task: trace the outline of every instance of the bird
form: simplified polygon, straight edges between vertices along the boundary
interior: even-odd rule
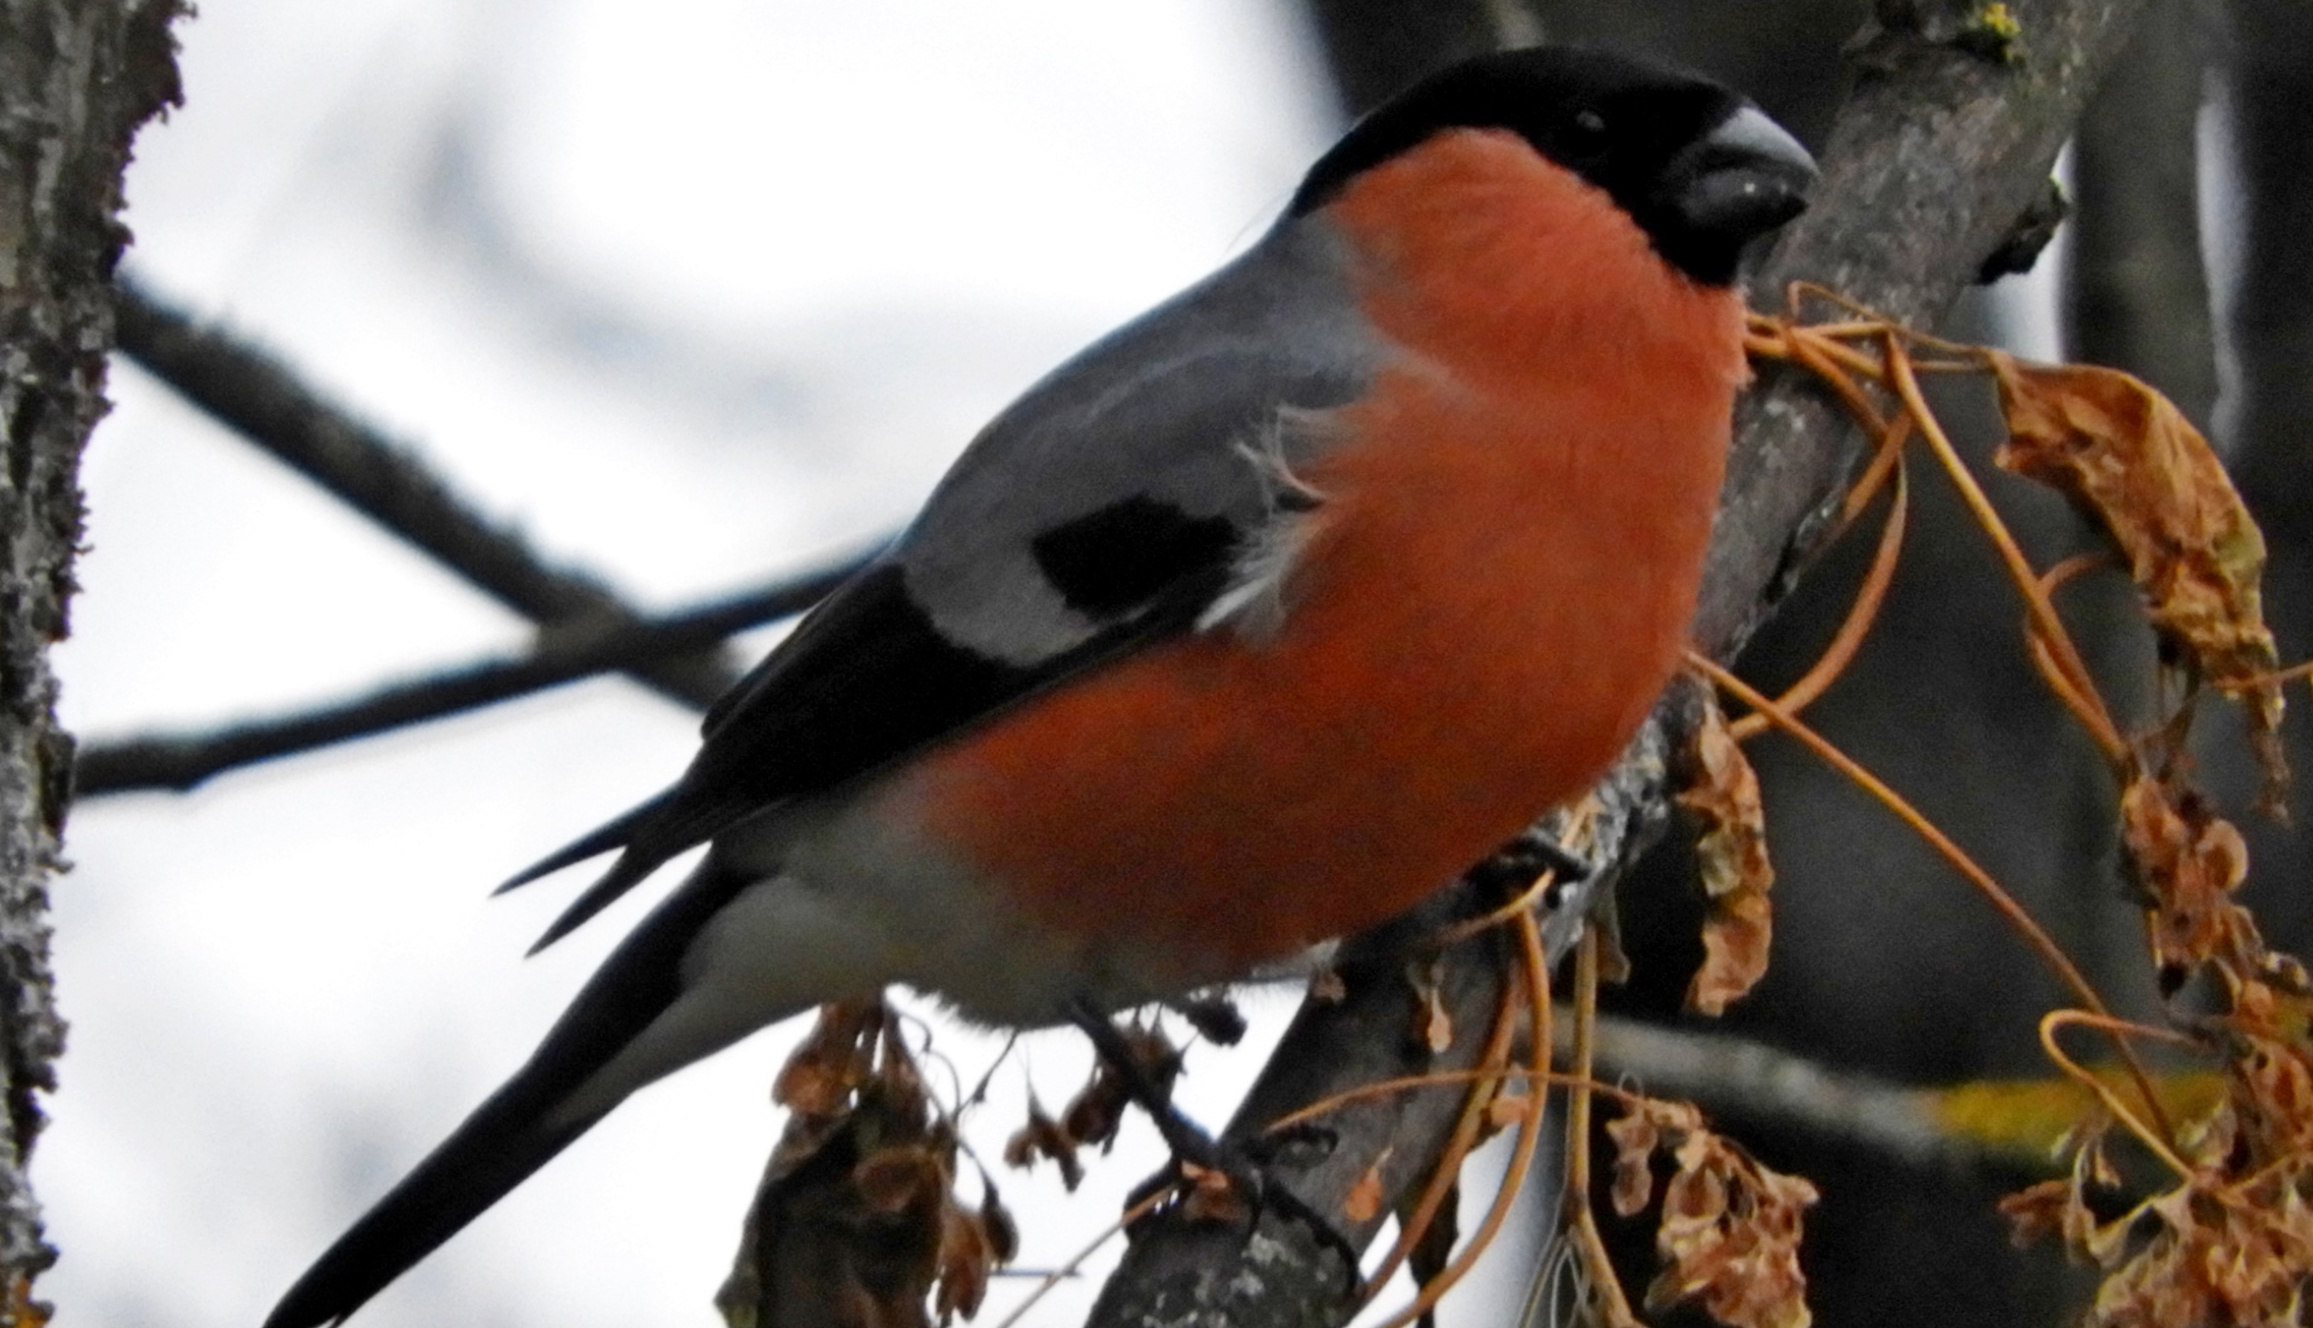
[[[1746,250],[1804,210],[1818,173],[1805,147],[1753,104],[1709,78],[1609,50],[1546,46],[1480,55],[1428,77],[1359,120],[1312,165],[1271,228],[1210,276],[1082,351],[1032,386],[973,439],[902,534],[810,613],[705,715],[699,752],[671,787],[507,881],[507,890],[610,853],[618,856],[539,940],[547,946],[687,850],[708,851],[588,980],[527,1062],[311,1265],[264,1328],[338,1324],[645,1085],[781,1019],[899,982],[936,995],[969,1021],[1016,1029],[1071,1023],[1232,981],[1403,913],[1606,771],[1677,670],[1711,535],[1737,392],[1747,379],[1737,278]]]

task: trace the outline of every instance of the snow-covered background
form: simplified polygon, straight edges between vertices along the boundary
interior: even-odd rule
[[[752,583],[893,529],[983,418],[1074,347],[1203,273],[1257,233],[1334,130],[1331,99],[1296,12],[1282,0],[841,0],[370,0],[206,0],[181,31],[187,105],[141,137],[130,182],[131,268],[160,292],[273,347],[313,382],[415,446],[485,510],[519,523],[552,560],[597,572],[637,603],[665,607]],[[536,961],[518,956],[576,885],[567,879],[489,902],[493,882],[670,779],[693,750],[695,717],[622,680],[597,680],[484,713],[223,777],[193,796],[118,796],[77,809],[55,898],[60,986],[73,1034],[34,1173],[63,1260],[43,1285],[69,1326],[239,1328],[256,1323],[311,1257],[515,1065],[602,953],[658,892],[649,888]],[[261,714],[524,643],[526,625],[123,364],[85,467],[92,521],[71,639],[59,652],[66,723],[89,739]],[[704,1324],[777,1120],[766,1090],[793,1028],[763,1037],[645,1093],[362,1313],[365,1325]],[[1160,1152],[1142,1123],[1072,1202],[1049,1177],[1000,1177],[1025,1229],[1024,1265],[1052,1266],[1103,1224]],[[1067,1097],[1089,1060],[1079,1038],[1032,1038],[973,1123],[975,1144],[993,1160],[1031,1072],[1048,1103]],[[1217,1122],[1264,1049],[1195,1057],[1186,1104]],[[943,1028],[937,1046],[973,1081],[994,1044]],[[1075,1322],[1098,1281],[1068,1283],[1031,1322]],[[1292,1003],[1286,992],[1254,1001],[1264,1043]],[[991,1296],[996,1314],[1032,1283],[1003,1281]]]

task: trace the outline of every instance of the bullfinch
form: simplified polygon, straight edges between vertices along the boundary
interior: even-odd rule
[[[521,873],[510,887],[615,850],[617,859],[540,940],[548,945],[679,854],[705,843],[704,859],[607,959],[525,1065],[319,1259],[278,1304],[266,1328],[337,1324],[646,1084],[772,1023],[826,1002],[906,982],[985,1024],[1030,1028],[1131,1007],[1238,978],[1401,913],[1603,773],[1676,670],[1705,557],[1744,360],[1735,273],[1744,247],[1800,212],[1816,172],[1802,145],[1741,97],[1707,80],[1606,52],[1539,47],[1484,56],[1434,75],[1362,120],[1314,164],[1275,224],[1242,257],[1058,367],[984,428],[900,539],[811,613],[705,716],[703,747],[671,788]]]

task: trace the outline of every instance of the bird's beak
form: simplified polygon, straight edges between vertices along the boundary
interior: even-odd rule
[[[1781,226],[1804,210],[1819,175],[1814,159],[1794,137],[1756,107],[1745,105],[1715,130],[1677,156],[1664,176],[1669,206],[1694,232],[1723,237],[1737,244]]]

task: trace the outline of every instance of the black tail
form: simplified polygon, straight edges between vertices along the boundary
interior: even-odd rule
[[[265,1328],[316,1328],[341,1322],[398,1276],[434,1250],[580,1136],[600,1117],[547,1127],[544,1120],[553,1103],[540,1100],[536,1061],[487,1100],[447,1139],[323,1254],[286,1294],[265,1322]]]
[[[340,1322],[573,1142],[615,1104],[615,1097],[577,1120],[559,1119],[575,1093],[682,995],[681,963],[693,939],[751,878],[719,869],[710,861],[645,919],[583,988],[528,1062],[326,1252],[289,1291],[265,1323],[265,1328],[315,1328]]]

